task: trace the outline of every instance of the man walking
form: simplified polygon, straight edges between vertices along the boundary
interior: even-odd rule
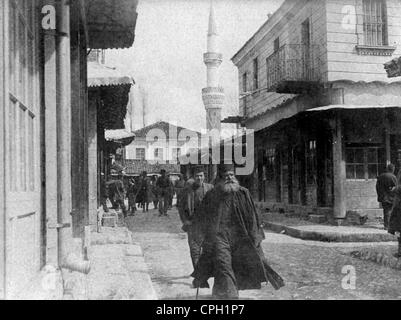
[[[386,172],[379,175],[376,185],[377,197],[378,202],[382,204],[383,212],[384,226],[385,230],[388,230],[390,216],[390,212],[393,204],[394,198],[394,194],[393,190],[397,185],[397,179],[394,173],[395,168],[393,164],[388,164],[386,168]]]
[[[124,201],[126,192],[123,181],[123,176],[125,175],[124,171],[120,171],[118,174],[118,178],[114,180],[112,180],[108,182],[109,186],[109,194],[112,199],[113,207],[114,209],[118,209],[119,206],[122,211],[124,217],[127,217],[127,212]]]
[[[186,186],[185,193],[182,199],[183,200],[181,214],[180,216],[183,223],[183,230],[187,232],[191,258],[194,269],[195,268],[201,254],[201,249],[204,238],[202,230],[202,221],[204,212],[203,205],[203,199],[208,192],[213,189],[213,185],[205,183],[205,178],[204,169],[201,167],[196,169],[195,176],[195,181],[189,181]]]
[[[173,188],[172,183],[170,179],[166,174],[166,170],[162,169],[160,172],[161,176],[157,179],[156,186],[158,190],[159,202],[159,210],[160,216],[168,216],[167,212],[168,210],[170,195],[171,191]]]
[[[276,290],[285,285],[284,281],[268,264],[260,244],[264,238],[264,234],[261,224],[261,220],[248,190],[240,186],[234,174],[234,167],[230,165],[220,165],[219,170],[224,179],[215,185],[213,192],[209,192],[204,199],[205,208],[203,230],[206,234],[201,256],[193,274],[195,287],[200,287],[209,277],[214,277],[213,297],[217,299],[238,299],[238,290],[260,289],[262,282],[270,282]]]

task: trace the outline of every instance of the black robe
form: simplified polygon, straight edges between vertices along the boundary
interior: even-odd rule
[[[394,235],[396,231],[397,232],[401,232],[401,186],[398,186],[394,191],[395,198],[394,199],[393,205],[391,210],[390,215],[389,225],[388,232]]]
[[[205,237],[202,254],[192,276],[201,283],[212,277],[220,283],[233,283],[237,290],[260,289],[263,282],[270,282],[277,290],[284,285],[283,281],[280,276],[271,269],[267,262],[260,244],[265,237],[261,224],[261,220],[248,190],[242,187],[237,191],[225,193],[222,188],[217,186],[213,191],[208,193],[204,198],[205,204],[202,224]],[[227,218],[228,213],[230,217],[230,228],[220,220]],[[219,269],[223,268],[225,270],[222,274]]]

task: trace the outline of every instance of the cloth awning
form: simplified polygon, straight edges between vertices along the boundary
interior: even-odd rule
[[[88,87],[114,86],[117,85],[131,85],[135,83],[133,78],[129,76],[124,74],[120,71],[115,68],[106,66],[99,63],[95,61],[88,61]]]
[[[138,0],[86,0],[86,7],[87,11],[86,16],[89,40],[89,48],[96,49],[118,49],[131,47],[134,41],[136,24],[138,15],[136,11],[138,3]]]
[[[305,111],[307,112],[311,112],[326,111],[339,109],[346,110],[369,109],[382,109],[397,108],[401,108],[401,106],[389,105],[327,105],[329,106],[325,106],[309,109]]]

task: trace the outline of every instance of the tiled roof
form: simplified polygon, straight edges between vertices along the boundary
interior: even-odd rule
[[[158,129],[162,130],[166,135],[166,138],[169,139],[169,127],[171,126],[175,130],[177,134],[179,134],[181,130],[187,130],[192,133],[196,133],[200,139],[201,133],[188,129],[178,126],[176,126],[167,122],[163,121],[160,121],[153,124],[140,129],[136,131],[134,131],[136,137],[146,137],[147,133],[151,130],[154,129]],[[175,138],[177,137],[172,137]]]

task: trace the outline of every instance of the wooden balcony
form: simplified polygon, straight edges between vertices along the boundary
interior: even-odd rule
[[[287,44],[280,47],[277,51],[267,58],[267,85],[268,91],[286,94],[299,94],[316,90],[320,85],[321,76],[319,52],[319,46],[315,45],[291,44]]]

